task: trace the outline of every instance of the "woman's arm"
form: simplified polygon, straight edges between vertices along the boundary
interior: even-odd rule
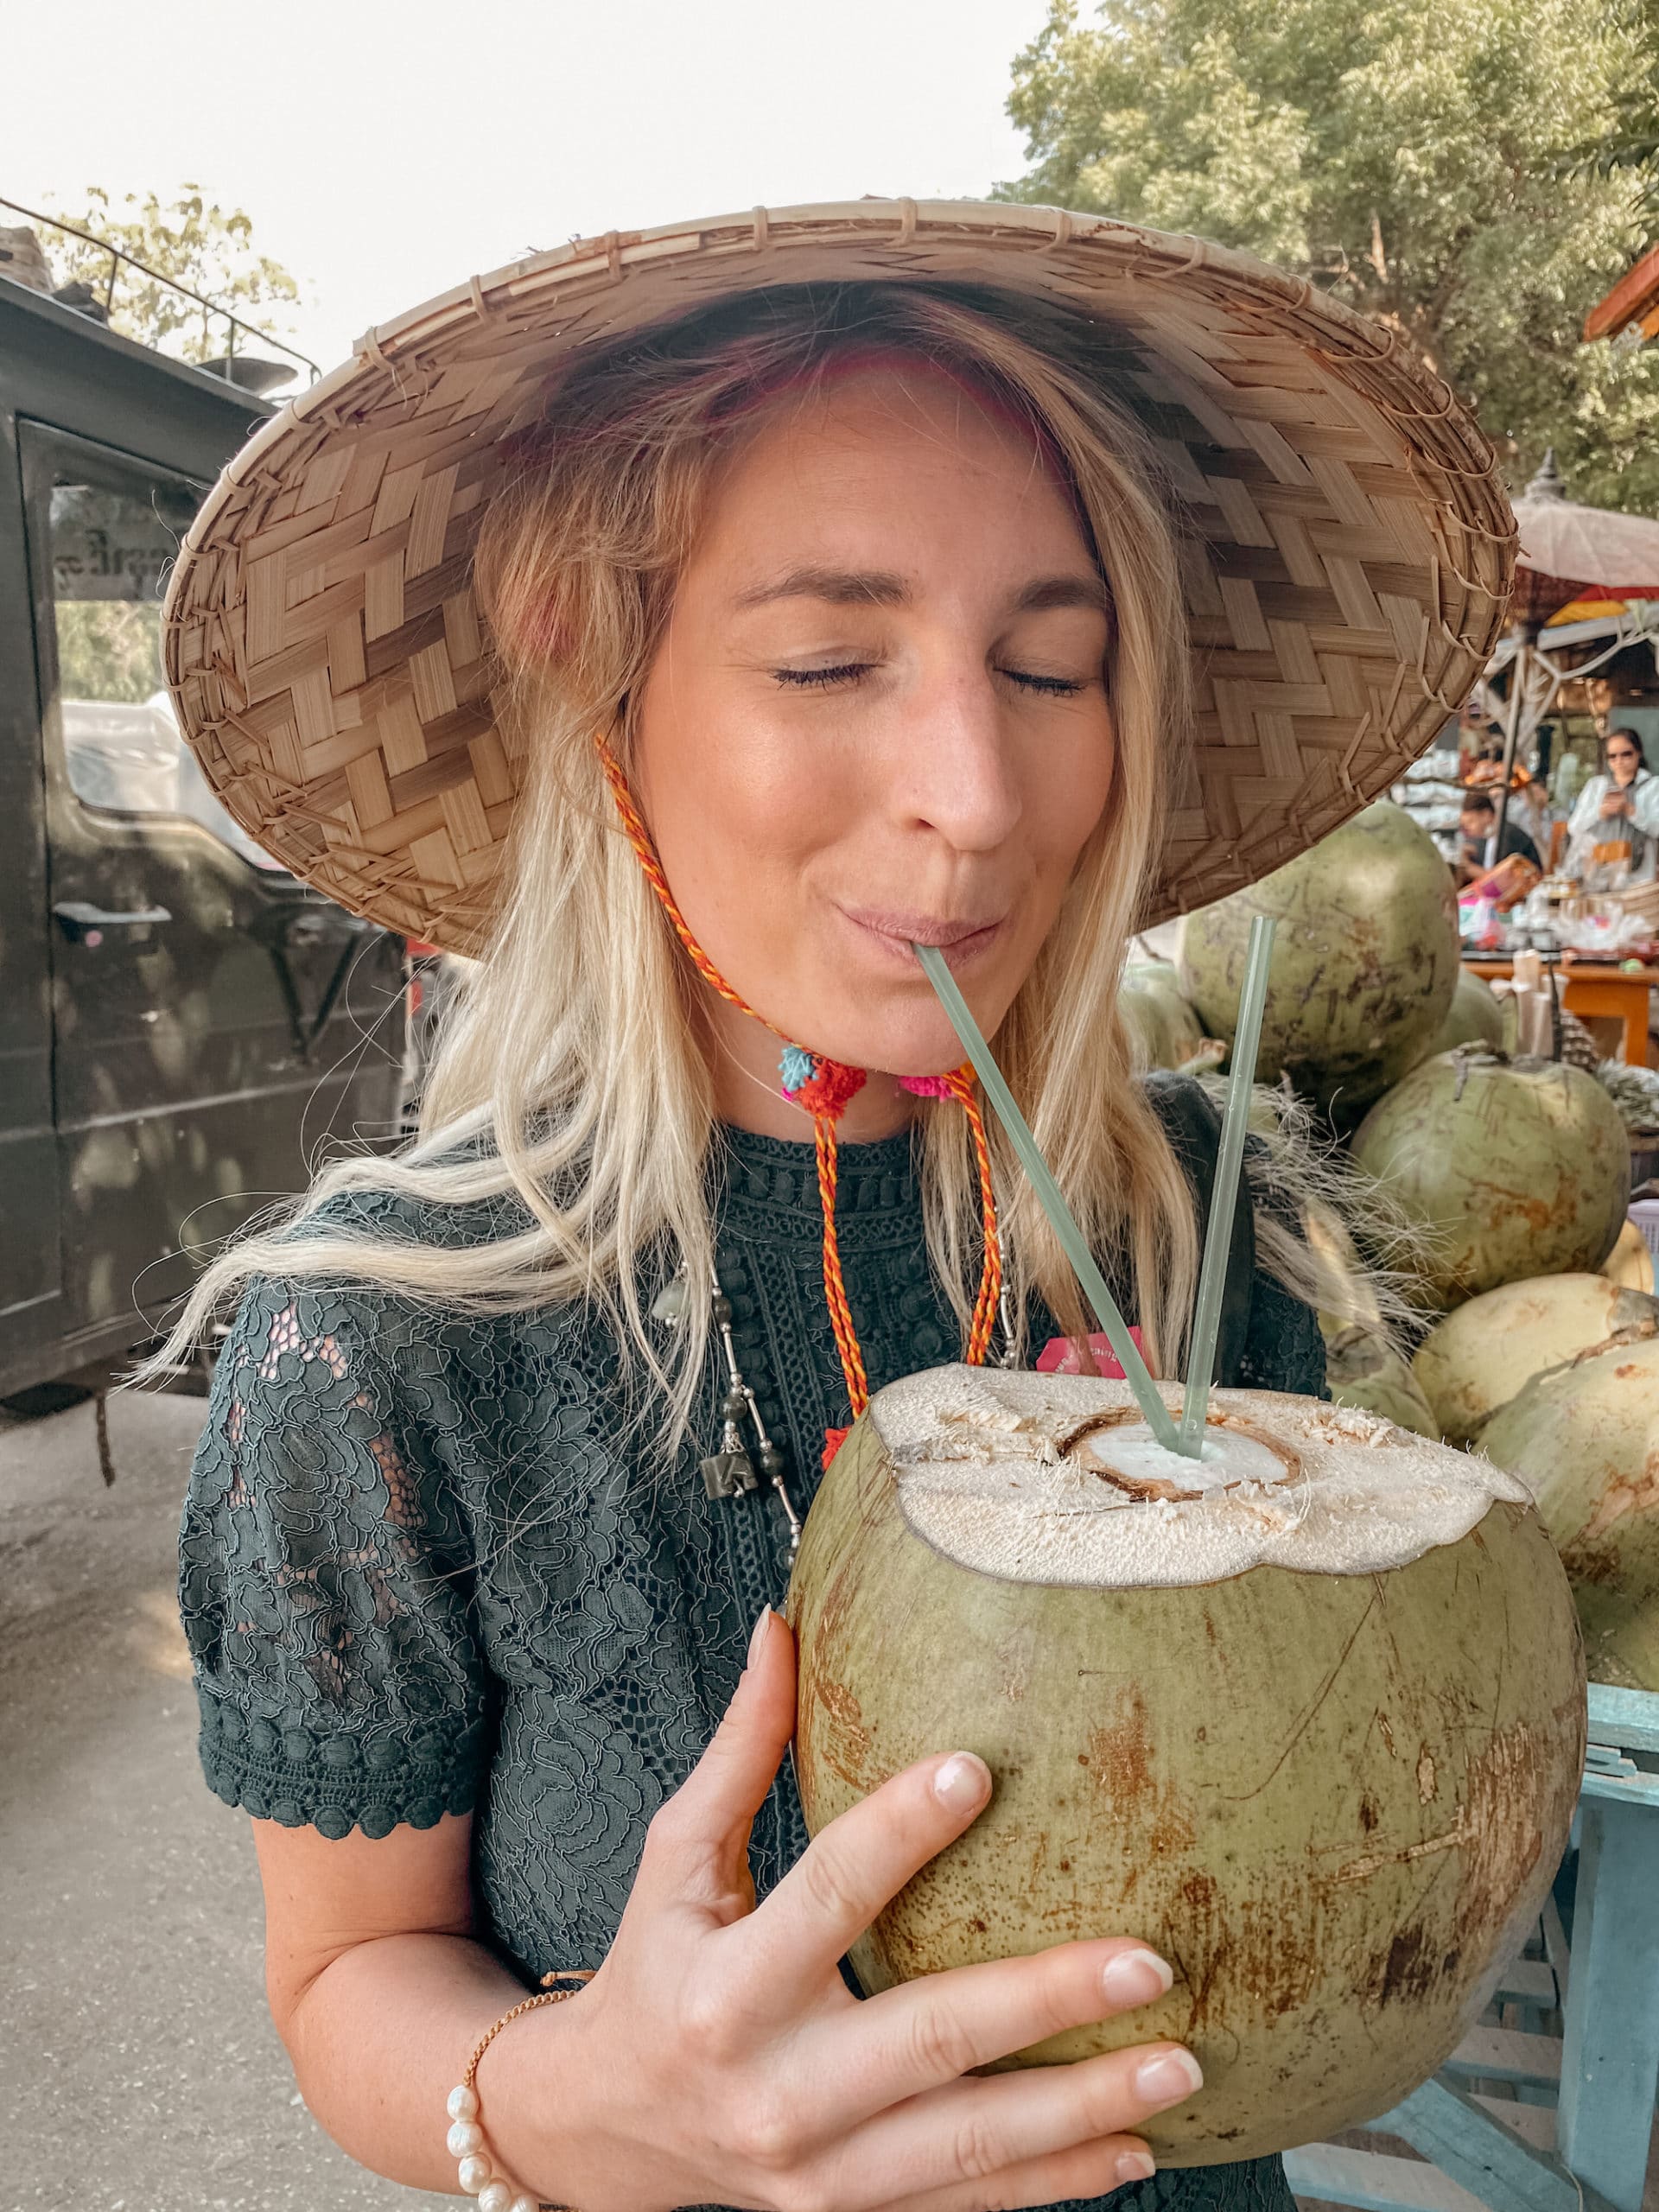
[[[747,1833],[791,1735],[796,1700],[792,1641],[780,1621],[765,1616],[733,1707],[697,1769],[655,1818],[622,1925],[594,1982],[571,2002],[529,2013],[494,2041],[478,2070],[487,2150],[516,2184],[556,2202],[631,2212],[713,2202],[773,2212],[971,2212],[1096,2196],[1152,2171],[1144,2144],[1127,2131],[1198,2087],[1198,2068],[1179,2045],[1156,2043],[1064,2066],[980,2078],[971,2069],[1067,2027],[1110,2017],[1164,1993],[1170,1972],[1140,1944],[1122,1938],[1066,1944],[1035,1956],[937,1974],[858,2004],[842,1984],[836,1961],[903,1883],[967,1827],[988,1800],[990,1779],[978,1759],[954,1753],[906,1769],[830,1827],[758,1910],[747,1872]],[[365,2165],[417,2187],[457,2190],[443,2105],[482,2031],[524,1993],[469,1934],[468,1821],[454,1818],[372,1841],[257,1823],[272,2009],[309,2107],[334,2137]]]
[[[444,2103],[480,2034],[525,1993],[487,1949],[471,1939],[470,1816],[447,1816],[427,1831],[402,1825],[376,1841],[357,1833],[340,1840],[263,1820],[252,1823],[266,1903],[266,1979],[270,2007],[308,2107],[330,2135],[362,2164],[393,2179],[431,2190],[454,2191],[458,2165],[445,2148]]]

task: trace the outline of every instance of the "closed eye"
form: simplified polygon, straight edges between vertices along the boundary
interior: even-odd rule
[[[875,663],[852,663],[834,666],[812,669],[775,669],[772,672],[776,682],[787,688],[821,689],[855,683],[873,671]],[[1011,668],[1001,668],[995,672],[1020,687],[1044,696],[1073,696],[1087,688],[1082,680],[1048,676]]]

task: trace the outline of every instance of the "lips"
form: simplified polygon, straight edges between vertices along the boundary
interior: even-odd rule
[[[1002,929],[1006,916],[944,917],[899,911],[842,907],[841,911],[858,929],[908,960],[912,944],[938,946],[954,962],[968,957],[987,947]]]

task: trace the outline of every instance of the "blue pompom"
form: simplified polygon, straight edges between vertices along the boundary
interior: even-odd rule
[[[813,1054],[793,1044],[784,1046],[779,1063],[782,1090],[791,1096],[811,1079],[816,1071],[816,1061]]]

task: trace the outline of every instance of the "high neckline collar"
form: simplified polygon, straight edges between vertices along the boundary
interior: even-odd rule
[[[814,1142],[779,1140],[723,1123],[717,1126],[711,1158],[731,1199],[820,1222],[821,1210]],[[837,1145],[837,1217],[912,1213],[919,1202],[912,1128],[872,1142]]]

